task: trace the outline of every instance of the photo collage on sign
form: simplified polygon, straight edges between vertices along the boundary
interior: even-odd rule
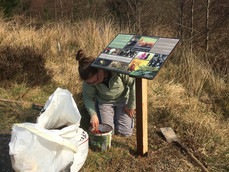
[[[162,50],[160,49],[162,44],[164,46],[169,41],[155,37],[151,37],[136,35],[118,34],[114,40],[106,47],[97,59],[93,62],[92,66],[97,67],[102,67],[106,69],[110,69],[115,71],[145,78],[151,79],[155,76],[162,66],[166,60],[170,52],[174,47],[178,41],[172,42],[171,47],[168,47],[168,54],[167,52],[163,54]],[[161,44],[156,44],[159,42]]]

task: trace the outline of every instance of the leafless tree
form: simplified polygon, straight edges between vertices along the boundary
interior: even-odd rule
[[[209,46],[208,42],[209,44],[209,16],[210,6],[211,0],[206,0],[206,36],[205,43],[205,47],[206,55],[208,52]]]
[[[194,6],[195,0],[191,0],[191,34],[190,47],[191,55],[192,57],[193,47],[193,40],[194,26]]]

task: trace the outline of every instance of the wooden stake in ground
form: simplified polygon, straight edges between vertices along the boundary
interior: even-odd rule
[[[148,154],[148,133],[147,128],[148,130],[147,119],[147,80],[145,79],[140,78],[136,78],[136,120],[137,138],[137,153],[142,156],[147,156]]]

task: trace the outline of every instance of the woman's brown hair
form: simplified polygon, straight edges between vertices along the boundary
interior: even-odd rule
[[[95,60],[95,58],[91,56],[86,56],[83,50],[79,50],[76,55],[76,59],[79,63],[78,69],[80,76],[82,80],[86,80],[91,76],[97,72],[97,69],[93,67],[91,67],[91,63]]]

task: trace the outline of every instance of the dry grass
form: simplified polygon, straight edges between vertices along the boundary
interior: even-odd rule
[[[187,49],[183,49],[182,53],[178,48],[171,57],[171,59],[162,69],[156,78],[152,81],[148,81],[148,111],[149,118],[148,122],[149,140],[149,156],[145,158],[137,157],[135,152],[136,146],[136,141],[135,136],[128,138],[122,138],[114,136],[111,150],[103,153],[89,151],[89,155],[82,171],[165,171],[200,171],[198,167],[193,164],[190,159],[177,148],[167,143],[157,135],[157,131],[162,127],[169,126],[173,128],[186,146],[212,171],[226,171],[229,169],[228,124],[228,100],[227,96],[228,90],[228,86],[224,78],[220,77],[211,70],[211,66],[203,61],[200,55],[191,55]],[[7,87],[0,86],[0,97],[4,98],[29,101],[37,103],[44,103],[57,87],[67,88],[72,93],[83,117],[81,127],[88,129],[88,117],[83,106],[82,97],[82,82],[79,78],[77,70],[77,63],[75,60],[75,55],[78,49],[83,49],[90,55],[97,56],[118,33],[116,28],[111,22],[87,20],[76,23],[64,22],[66,23],[47,23],[43,25],[36,25],[31,21],[26,21],[19,17],[13,21],[7,22],[0,18],[0,47],[13,47],[16,49],[22,49],[28,47],[38,50],[46,60],[45,67],[52,71],[53,78],[47,85],[35,86],[31,87],[27,85],[26,81],[21,83],[14,81],[2,81],[1,85],[7,85]],[[37,112],[25,105],[19,105],[0,102],[1,124],[1,133],[9,133],[11,126],[14,122],[34,122]],[[162,34],[160,30],[153,32]],[[123,29],[123,34],[127,31]],[[58,42],[60,46],[58,49]]]
[[[229,140],[228,134],[229,132],[228,124],[228,120],[224,121],[215,113],[209,105],[202,102],[196,97],[190,97],[186,89],[181,85],[175,84],[170,82],[161,84],[155,80],[149,83],[149,87],[152,91],[149,95],[149,103],[150,111],[149,113],[151,122],[158,128],[166,126],[169,126],[175,129],[178,134],[186,144],[190,144],[190,141],[194,142],[197,145],[188,145],[192,148],[199,154],[200,158],[206,159],[210,168],[216,170],[219,166],[223,167],[227,167],[228,158],[228,154],[229,148],[227,144]],[[221,161],[214,161],[217,159],[221,159]]]

